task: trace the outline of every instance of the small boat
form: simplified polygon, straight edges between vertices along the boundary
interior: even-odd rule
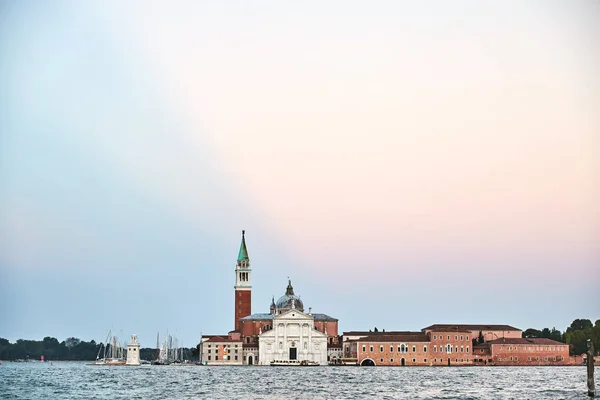
[[[273,360],[275,361],[271,361],[270,365],[273,366],[299,366],[303,367],[308,366],[319,366],[320,364],[314,361],[304,360],[301,361],[297,360]]]

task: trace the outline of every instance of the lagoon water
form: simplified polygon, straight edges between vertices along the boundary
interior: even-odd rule
[[[147,366],[136,367],[116,366],[92,366],[76,362],[18,363],[5,362],[0,367],[0,399],[236,399],[486,399],[587,399],[586,374],[585,367],[390,367],[314,367],[310,368],[266,367]],[[598,372],[595,381],[600,384]]]

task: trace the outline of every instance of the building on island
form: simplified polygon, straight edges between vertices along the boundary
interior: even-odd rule
[[[423,332],[428,333],[438,330],[446,330],[450,331],[457,330],[470,331],[470,335],[472,339],[478,339],[480,332],[484,341],[489,341],[502,338],[522,338],[522,331],[519,329],[508,325],[486,324],[434,324],[422,329]]]
[[[545,338],[523,339],[521,330],[507,325],[497,325],[437,324],[424,328],[419,332],[344,332],[343,337],[344,354],[342,359],[345,364],[359,365],[404,366],[500,365],[505,366],[516,365],[569,365],[574,363],[569,357],[569,345]],[[483,342],[479,343],[481,331]]]
[[[265,365],[276,360],[306,360],[324,364],[332,357],[340,357],[342,348],[338,336],[338,320],[325,314],[312,312],[311,307],[306,313],[303,301],[295,293],[290,279],[284,294],[276,301],[272,298],[268,313],[252,313],[251,303],[252,295],[250,260],[245,239],[245,231],[242,231],[242,238],[235,270],[236,277],[234,315],[234,329],[226,335],[202,335],[201,361],[208,365]]]
[[[356,364],[364,366],[373,365],[391,366],[472,365],[472,344],[470,331],[462,330],[454,330],[446,329],[428,333],[399,331],[400,332],[344,332],[343,339],[344,354],[342,359],[345,364]]]
[[[487,365],[568,365],[582,362],[569,357],[569,345],[548,339],[522,339],[522,330],[508,325],[486,324],[433,324],[417,332],[401,331],[383,332],[349,331],[338,337],[338,320],[325,314],[312,312],[311,308],[306,311],[302,299],[295,293],[290,279],[283,295],[277,301],[272,297],[268,313],[252,313],[251,267],[245,237],[243,230],[235,271],[236,279],[234,289],[234,329],[225,335],[203,335],[201,341],[201,362],[208,365],[268,365],[273,361],[311,361],[323,365],[327,363],[368,366],[454,366]]]

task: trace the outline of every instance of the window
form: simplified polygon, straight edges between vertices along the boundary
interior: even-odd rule
[[[458,340],[458,335],[455,335],[455,340]]]
[[[208,349],[208,354],[212,353],[211,352],[211,349]]]
[[[415,357],[414,359],[413,357],[412,362],[415,363],[416,361]]]
[[[362,351],[365,352],[366,352],[366,347],[364,344],[362,347]]]
[[[423,362],[426,363],[427,361],[426,357],[425,359],[424,357]]]
[[[436,334],[435,336],[434,334],[433,339],[436,340],[437,338]]]
[[[227,358],[227,360],[231,360],[231,356],[228,355]]]
[[[467,342],[469,340],[469,336],[467,334],[466,339]]]
[[[382,345],[380,345],[380,352],[383,352],[384,350],[384,346]]]
[[[450,340],[451,338],[449,334],[447,337],[447,340]]]
[[[461,346],[461,347],[460,351],[463,352],[464,352],[464,346]]]
[[[511,361],[513,361],[513,357],[511,355],[510,360]]]
[[[248,336],[246,336],[246,343],[249,344],[250,342],[250,337]]]
[[[236,354],[234,358],[237,362],[238,359],[238,357]]]
[[[394,361],[394,360],[392,357],[390,360],[390,363],[393,363]]]
[[[423,352],[425,352],[426,354],[427,350],[427,346],[423,346]]]
[[[528,357],[528,361],[531,361],[531,357]]]
[[[349,346],[346,346],[346,352],[349,352]]]
[[[461,335],[460,338],[461,341],[463,341],[463,335]]]
[[[412,348],[412,352],[416,352],[416,346],[413,346]]]
[[[392,346],[390,346],[390,352],[393,352],[394,351],[394,347]]]
[[[438,358],[434,359],[434,363],[437,363],[437,359]]]
[[[556,361],[556,356],[554,356],[553,359],[553,361]]]
[[[380,360],[381,363],[384,363],[384,359],[382,357]]]
[[[211,355],[209,355],[208,358],[209,362],[211,359]]]
[[[434,345],[433,350],[435,352],[437,352],[437,346]]]
[[[370,350],[368,351],[373,352],[374,350],[373,346],[370,346]]]
[[[218,355],[215,355],[215,361],[218,361],[219,359]]]
[[[466,346],[466,353],[469,353],[469,346]]]
[[[518,361],[518,356],[515,356],[515,361]]]
[[[536,361],[539,361],[539,357],[540,356],[536,357]]]

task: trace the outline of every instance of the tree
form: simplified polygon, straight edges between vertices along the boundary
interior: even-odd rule
[[[478,344],[483,344],[485,342],[484,337],[481,330],[479,331],[478,340]]]
[[[588,319],[575,319],[572,323],[570,327],[567,328],[567,332],[581,331],[584,330],[588,328],[592,328],[592,322]]]
[[[378,328],[376,327],[374,327],[374,332],[378,332]]]
[[[524,331],[522,335],[524,339],[525,338],[538,338],[542,337],[542,332],[538,330],[533,328],[529,328]]]
[[[72,348],[78,345],[81,341],[80,339],[72,337],[65,339],[65,343],[66,347],[71,348]]]

